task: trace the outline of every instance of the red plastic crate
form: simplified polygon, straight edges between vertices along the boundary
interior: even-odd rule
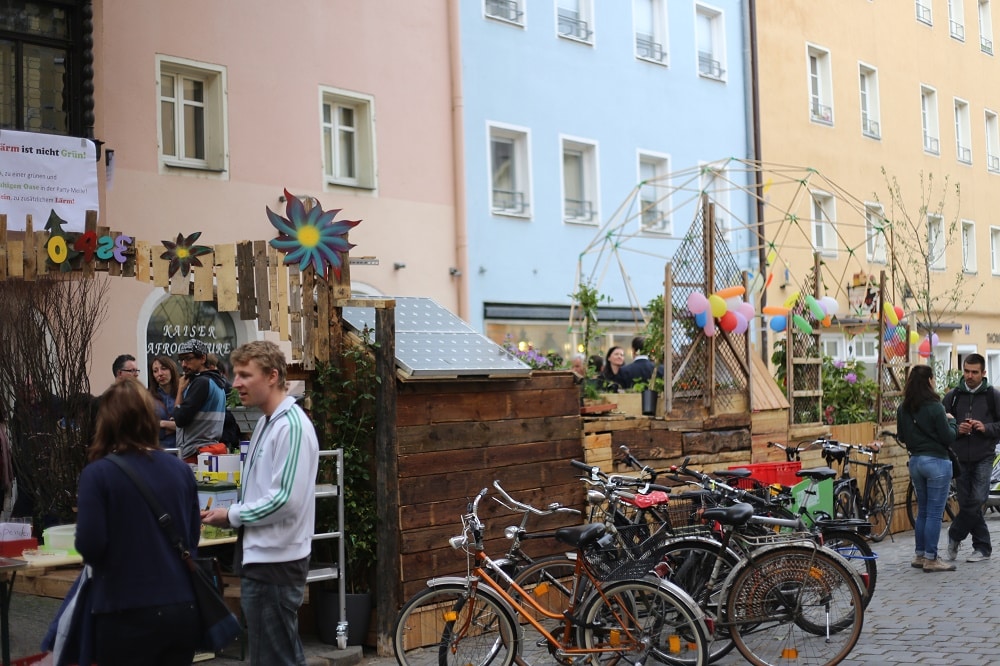
[[[793,486],[801,480],[795,473],[802,469],[801,462],[766,462],[760,463],[732,466],[728,469],[737,469],[742,468],[749,469],[753,478],[765,486],[778,483],[788,486]]]
[[[37,539],[33,538],[23,539],[4,541],[0,541],[0,556],[7,557],[20,558],[24,550],[36,549],[38,545]]]

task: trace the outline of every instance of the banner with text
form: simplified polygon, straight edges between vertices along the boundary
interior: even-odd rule
[[[43,230],[52,210],[68,223],[63,230],[70,232],[84,232],[86,210],[99,211],[99,195],[95,144],[88,139],[36,133],[0,130],[0,213],[7,214],[7,230],[24,231],[26,224],[26,216],[31,214],[35,231]]]

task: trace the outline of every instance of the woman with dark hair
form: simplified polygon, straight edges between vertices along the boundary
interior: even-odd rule
[[[605,386],[605,390],[619,392],[623,389],[625,378],[619,373],[625,362],[625,354],[623,348],[617,346],[613,346],[607,351],[605,362],[600,377],[604,382]]]
[[[168,355],[157,355],[150,366],[151,383],[149,389],[150,393],[153,398],[155,411],[159,421],[159,443],[162,448],[172,448],[176,446],[176,425],[173,420],[173,413],[175,405],[175,400],[178,392],[179,372],[177,365]]]
[[[925,572],[954,571],[956,566],[938,559],[938,542],[941,530],[941,518],[947,498],[952,475],[952,464],[947,451],[957,434],[957,426],[954,417],[947,413],[936,390],[933,372],[931,366],[919,365],[911,368],[904,389],[904,398],[897,411],[897,428],[899,440],[905,444],[910,456],[908,464],[911,481],[917,496],[918,508],[915,523],[915,556],[911,563],[914,568],[922,568]]]
[[[176,665],[191,664],[201,630],[190,574],[177,551],[171,544],[139,488],[125,472],[105,457],[115,453],[125,460],[150,489],[171,516],[174,528],[194,555],[201,531],[197,491],[192,470],[175,456],[159,450],[158,423],[149,391],[137,379],[129,378],[112,385],[100,398],[94,442],[88,451],[90,461],[81,474],[78,495],[78,518],[75,541],[76,548],[93,570],[90,597],[94,621],[97,662],[99,666],[140,664]]]

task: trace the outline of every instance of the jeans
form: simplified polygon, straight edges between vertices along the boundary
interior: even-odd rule
[[[250,666],[305,666],[305,658],[298,628],[298,611],[304,599],[304,588],[299,586],[284,586],[258,581],[243,577],[241,581],[241,606],[246,619],[250,660]]]
[[[988,556],[992,553],[990,534],[984,517],[982,507],[988,496],[991,476],[993,459],[990,457],[974,463],[962,463],[960,476],[956,479],[957,489],[957,500],[959,504],[959,512],[948,531],[949,540],[960,543],[967,535],[972,534],[972,546],[974,550]]]
[[[915,554],[930,559],[937,559],[943,512],[947,500],[952,473],[952,466],[950,460],[928,456],[917,455],[910,458],[908,465],[911,479],[917,498],[918,509],[915,524]]]
[[[132,609],[111,613],[94,614],[95,626],[96,661],[99,666],[133,666],[137,664],[164,666],[187,666],[191,664],[195,651],[196,638],[200,635],[201,627],[197,609],[192,602],[165,606]]]

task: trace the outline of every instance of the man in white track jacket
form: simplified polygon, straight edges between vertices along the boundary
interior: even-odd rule
[[[257,341],[242,345],[231,355],[235,376],[234,386],[239,392],[243,405],[260,407],[264,414],[255,427],[243,469],[239,501],[229,507],[202,512],[203,523],[216,526],[240,528],[236,552],[241,553],[241,606],[248,625],[248,639],[251,666],[304,665],[305,659],[298,631],[297,612],[303,601],[314,529],[314,490],[318,461],[318,442],[313,425],[303,411],[286,392],[286,362],[280,349],[271,342]]]

